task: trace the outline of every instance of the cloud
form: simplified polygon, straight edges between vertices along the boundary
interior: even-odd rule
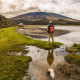
[[[26,9],[29,10],[38,10],[40,8],[36,7],[32,7],[32,6]]]
[[[38,10],[38,7],[29,7],[29,8],[17,11],[13,11],[15,12],[12,11],[5,13],[2,14],[10,17],[7,18],[12,17],[26,13],[30,11]],[[13,9],[13,8],[12,7],[12,9]]]
[[[57,1],[56,0],[52,0],[52,4],[53,3],[57,4]]]
[[[80,0],[73,0],[73,3],[80,3]]]
[[[11,17],[16,16],[22,14],[24,14],[28,12],[39,11],[37,10],[45,11],[49,11],[60,14],[66,16],[77,19],[80,19],[78,16],[79,16],[80,12],[79,8],[80,10],[80,1],[78,0],[66,0],[68,1],[64,0],[45,0],[47,1],[43,0],[0,0],[0,14],[2,14],[6,16],[7,17]],[[77,14],[77,18],[76,16]]]
[[[9,8],[15,11],[16,10],[16,6],[12,4],[13,5],[9,5]]]

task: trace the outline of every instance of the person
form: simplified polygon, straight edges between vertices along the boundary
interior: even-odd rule
[[[50,67],[53,62],[54,60],[53,52],[53,48],[50,52],[50,48],[48,51],[47,61]]]
[[[54,24],[53,26],[52,21],[49,21],[49,24],[47,28],[48,38],[48,43],[46,44],[50,44],[50,36],[52,39],[52,44],[54,44],[54,37],[53,39],[54,35]],[[52,32],[49,30],[53,29]]]

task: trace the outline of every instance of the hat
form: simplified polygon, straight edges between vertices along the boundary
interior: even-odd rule
[[[49,21],[49,23],[52,23],[52,21]]]

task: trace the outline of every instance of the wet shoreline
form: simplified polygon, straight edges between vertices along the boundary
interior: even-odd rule
[[[33,38],[37,39],[48,38],[48,36],[47,29],[45,28],[36,28],[34,27],[30,28],[26,27],[28,28],[22,27],[20,28],[19,29],[18,27],[17,32],[30,37]],[[55,37],[63,35],[71,32],[72,31],[63,30],[55,29],[54,36]]]

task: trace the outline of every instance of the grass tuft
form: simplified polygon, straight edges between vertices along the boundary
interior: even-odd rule
[[[69,77],[72,76],[78,75],[79,77],[80,73],[79,67],[80,68],[79,66],[76,66],[72,64],[58,64],[57,69],[58,67],[58,71],[59,70],[64,74]],[[75,77],[78,78],[76,80],[79,78]]]
[[[76,64],[80,66],[80,55],[76,55],[75,53],[70,53],[72,54],[67,55],[65,58],[67,62],[72,64]]]
[[[31,60],[31,58],[27,56],[28,57],[22,56],[24,57],[18,56],[14,55],[16,56],[12,55],[0,55],[0,80],[21,80],[22,78],[25,74],[26,73],[25,70],[26,69],[28,68],[28,64]]]
[[[68,49],[67,50],[68,52],[73,53],[80,52],[80,44],[78,44],[74,43],[74,45]]]
[[[67,62],[72,64],[76,64],[80,66],[80,55],[77,55],[76,52],[80,52],[80,44],[78,44],[74,43],[74,45],[68,49],[66,50],[71,53],[65,57],[65,58]]]

